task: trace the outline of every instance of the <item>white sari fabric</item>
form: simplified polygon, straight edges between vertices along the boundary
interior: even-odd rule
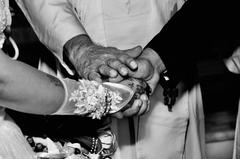
[[[32,149],[27,142],[20,129],[11,119],[5,112],[3,108],[0,107],[0,159],[36,159],[36,157],[35,157]]]
[[[143,48],[157,34],[176,11],[181,8],[185,0],[68,0],[71,11],[69,10],[64,14],[62,13],[70,8],[66,6],[64,0],[61,0],[61,4],[54,0],[18,0],[20,6],[36,32],[41,41],[50,48],[63,66],[71,73],[62,58],[61,42],[66,41],[66,37],[72,36],[77,30],[76,22],[74,22],[75,27],[69,25],[70,17],[70,12],[77,18],[79,27],[83,26],[85,31],[91,38],[95,42],[104,46],[113,46],[122,49],[128,49],[140,44]],[[203,145],[200,141],[204,141],[204,135],[200,135],[199,128],[203,126],[202,104],[196,99],[200,98],[198,86],[194,87],[192,91],[185,91],[180,83],[179,88],[181,92],[172,112],[169,112],[167,107],[163,103],[162,89],[159,85],[151,98],[151,105],[150,112],[143,116],[128,119],[118,120],[113,119],[112,126],[112,130],[116,133],[118,141],[118,148],[113,158],[116,159],[178,159],[182,158],[193,159],[204,159]],[[49,68],[43,61],[39,69],[50,72],[56,68]],[[63,32],[57,24],[61,25],[65,25],[64,35],[59,35]],[[53,24],[51,28],[43,28],[49,24]],[[65,15],[66,21],[62,19],[60,15]],[[36,19],[38,14],[41,14],[41,19]],[[58,7],[56,10],[56,16],[54,16],[54,8]],[[57,74],[61,74],[60,68]],[[45,17],[42,13],[49,15]],[[54,17],[51,23],[51,16]],[[60,36],[64,38],[59,40]],[[59,38],[53,39],[54,36]],[[57,19],[60,22],[56,23]],[[47,22],[47,24],[41,24]]]

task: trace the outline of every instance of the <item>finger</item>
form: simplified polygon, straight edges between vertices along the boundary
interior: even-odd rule
[[[102,65],[99,67],[99,71],[102,75],[113,78],[117,76],[118,74],[116,70],[115,72],[115,70],[111,68],[106,65]]]
[[[102,81],[100,74],[96,72],[91,72],[90,74],[89,72],[88,78],[89,80],[93,80],[98,82],[101,83]]]
[[[111,82],[118,83],[124,80],[124,78],[118,74],[117,75],[115,78],[109,78],[108,81]]]
[[[123,115],[126,117],[133,116],[137,114],[138,114],[139,111],[141,107],[142,103],[143,102],[139,99],[138,99],[134,101],[132,106],[128,109],[123,112]]]
[[[138,66],[137,62],[134,60],[135,59],[126,54],[123,54],[119,56],[119,60],[124,64],[128,66],[130,69],[135,70],[139,67]]]
[[[149,106],[148,103],[148,98],[146,94],[144,94],[140,96],[141,101],[142,99],[142,104],[140,109],[138,113],[138,115],[142,115],[147,112]]]
[[[147,105],[148,105],[147,109],[145,113],[149,112],[150,108],[150,100],[149,99]]]
[[[141,58],[137,58],[139,59],[137,60],[138,66],[137,71],[128,70],[130,71],[128,71],[128,75],[131,77],[137,78],[141,78],[146,80],[151,79],[152,75],[153,77],[154,71],[154,67],[150,62],[149,60]]]
[[[125,76],[128,74],[128,68],[118,60],[116,59],[111,59],[108,61],[108,65],[113,69],[117,70],[120,74],[120,75]]]
[[[131,68],[131,69],[136,70],[138,66],[136,61],[133,59],[136,58],[140,56],[142,52],[142,47],[140,46],[138,46],[131,49],[125,50],[124,49],[125,54],[121,55],[120,58],[121,62],[122,62]]]

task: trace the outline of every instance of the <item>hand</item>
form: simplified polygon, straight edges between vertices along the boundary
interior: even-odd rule
[[[146,81],[151,88],[153,93],[159,81],[160,73],[166,69],[164,64],[160,57],[159,56],[155,51],[150,48],[145,48],[143,51],[143,52],[140,57],[147,59],[151,62],[152,66],[154,66],[153,76],[152,74],[151,78],[147,79]]]
[[[114,117],[120,118],[132,116],[137,115],[142,115],[148,111],[150,102],[148,98],[149,94],[149,89],[150,89],[147,84],[144,80],[130,78],[121,82],[121,84],[127,85],[130,88],[135,92],[133,97],[131,101],[129,102],[127,106],[126,106],[119,112],[113,115],[116,116]]]
[[[129,76],[136,78],[142,78],[146,80],[151,89],[151,92],[153,92],[158,84],[160,73],[165,70],[165,66],[161,59],[156,52],[149,48],[145,48],[147,49],[144,49],[141,55],[136,61],[138,65],[138,69],[134,72],[133,71],[129,72]],[[124,111],[114,114],[114,117],[120,118],[127,117],[135,115],[141,115],[149,111],[150,102],[147,95],[143,93],[139,96],[141,97],[136,99],[131,103],[129,103],[127,109]],[[120,82],[120,78],[116,79],[115,80],[115,81],[119,80]]]
[[[101,83],[103,78],[114,78],[119,75],[124,76],[128,75],[129,70],[137,69],[137,64],[134,59],[136,57],[140,55],[142,50],[141,47],[137,47],[127,50],[120,50],[116,48],[112,47],[105,47],[94,44],[87,35],[80,35],[75,37],[67,42],[64,46],[65,52],[74,66],[78,74],[83,78],[91,80],[95,80]]]
[[[147,80],[152,78],[154,70],[154,68],[150,61],[147,59],[139,57],[140,58],[135,59],[135,63],[136,62],[138,67],[137,69],[133,71],[134,70],[129,70],[128,73],[128,77],[132,77],[138,79],[142,79]],[[114,78],[109,78],[109,81],[112,82],[120,82],[125,79],[124,78],[120,76],[118,76]]]
[[[229,71],[233,73],[240,74],[240,48],[238,48],[233,54],[232,56],[225,60],[226,67],[227,67]]]
[[[134,78],[144,79],[148,84],[150,87],[152,92],[154,91],[157,85],[159,80],[159,76],[161,72],[165,70],[165,66],[161,59],[155,51],[149,48],[145,48],[147,49],[144,49],[141,55],[136,60],[138,67],[139,68],[135,71],[130,71],[128,75]]]

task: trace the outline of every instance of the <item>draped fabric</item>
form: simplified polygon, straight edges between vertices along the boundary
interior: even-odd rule
[[[18,159],[22,158],[27,159],[36,159],[32,150],[32,149],[27,142],[20,129],[9,116],[5,113],[4,109],[0,107],[0,159]]]
[[[233,158],[234,159],[240,159],[240,134],[239,136],[240,130],[240,101],[239,99],[238,113],[236,123],[235,138],[234,143]]]

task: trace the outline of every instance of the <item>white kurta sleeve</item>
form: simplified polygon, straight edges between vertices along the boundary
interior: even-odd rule
[[[34,30],[41,42],[47,46],[54,54],[59,59],[61,63],[63,63],[62,58],[62,54],[63,46],[68,40],[77,35],[86,33],[85,30],[80,22],[77,18],[72,10],[72,7],[68,0],[15,0],[24,13]]]

